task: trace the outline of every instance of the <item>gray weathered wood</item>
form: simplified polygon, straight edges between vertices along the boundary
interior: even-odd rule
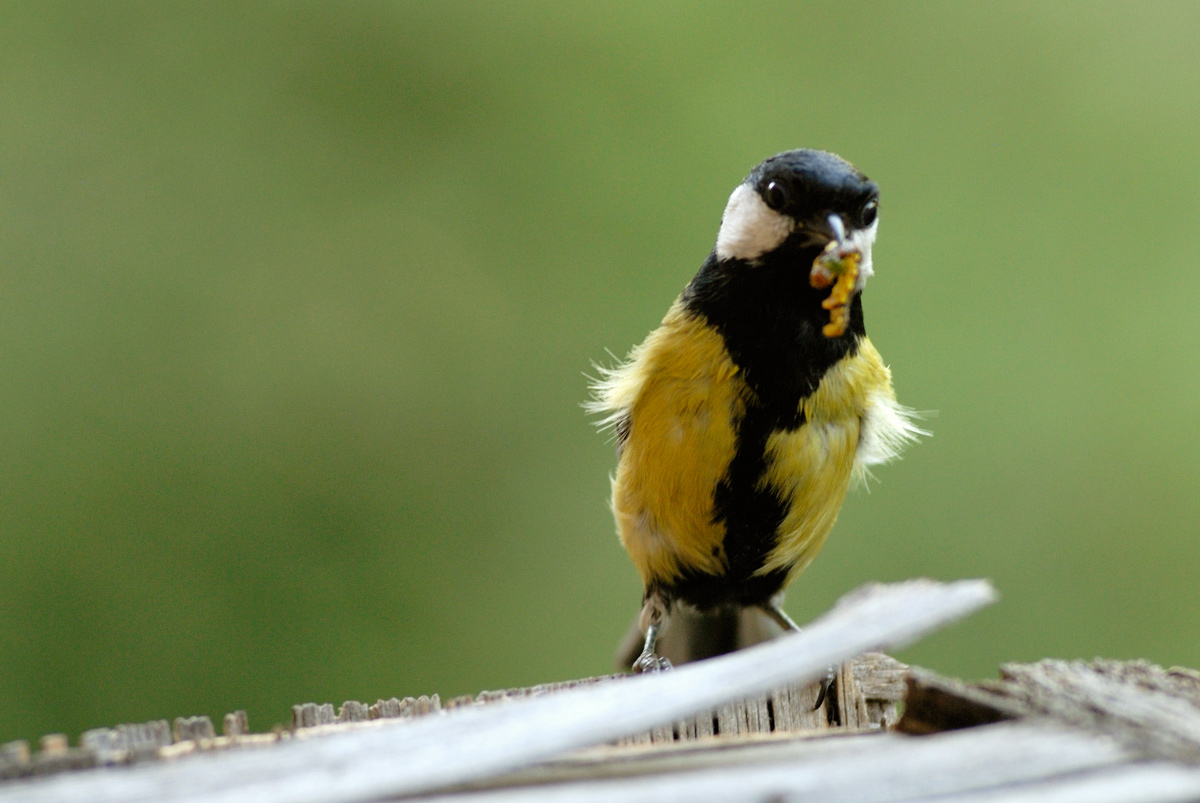
[[[402,700],[395,698],[387,700],[379,700],[368,708],[368,719],[410,718],[420,716],[441,710],[440,697],[435,694],[430,696],[412,697],[407,697]]]
[[[81,747],[96,754],[97,764],[110,764],[125,763],[154,756],[158,749],[172,743],[173,735],[170,725],[164,719],[145,723],[120,725],[115,728],[100,728],[87,731],[81,737]]]
[[[223,721],[223,735],[229,737],[237,737],[249,734],[249,729],[248,716],[246,710],[239,710],[226,714]]]
[[[820,710],[814,709],[819,693],[818,685],[794,683],[780,688],[772,694],[772,704],[778,725],[778,730],[787,731],[820,730],[828,727],[824,705]]]
[[[1200,763],[1200,710],[1186,697],[1180,697],[1178,685],[1161,670],[1148,664],[1128,665],[1119,662],[1099,661],[1090,663],[1047,660],[1031,665],[1007,664],[1001,672],[1007,694],[1039,713],[1068,724],[1112,735],[1144,756]]]
[[[362,703],[357,701],[345,701],[339,710],[338,714],[337,721],[342,723],[351,722],[360,722],[369,720],[369,707]]]
[[[1031,665],[1004,664],[1000,680],[969,684],[914,669],[909,682],[912,688],[901,729],[910,732],[928,732],[998,720],[1026,717],[1048,718],[1089,731],[1110,734],[1142,756],[1200,763],[1200,679],[1186,670],[1165,670],[1143,662],[1073,661],[1046,660]]]
[[[660,673],[492,706],[460,708],[387,727],[355,729],[333,737],[286,741],[271,749],[210,753],[175,762],[17,782],[0,787],[0,801],[62,801],[86,798],[91,801],[162,800],[356,801],[424,791],[494,775],[582,747],[605,742],[797,681],[814,681],[829,667],[872,649],[901,645],[992,602],[995,593],[985,581],[964,581],[948,584],[915,581],[889,586],[873,586],[848,595],[830,612],[798,633],[730,655]]]
[[[1047,779],[1035,784],[1022,784],[956,796],[955,803],[1194,803],[1200,799],[1200,769],[1161,762],[1140,764],[1130,764],[1080,775]]]
[[[837,711],[839,720],[845,727],[854,729],[869,727],[871,723],[862,692],[857,683],[851,664],[847,663],[838,668],[836,686],[834,690],[837,701]]]
[[[44,755],[56,755],[66,753],[69,748],[69,741],[67,735],[63,733],[54,733],[41,736],[39,740],[39,752]]]
[[[319,705],[314,703],[307,703],[292,706],[292,716],[291,727],[294,731],[299,728],[312,727],[331,724],[337,721],[332,704],[327,703]]]
[[[909,667],[901,662],[882,652],[869,652],[855,658],[851,661],[856,679],[861,687],[863,695],[867,700],[903,700],[906,690],[906,679]]]
[[[885,734],[825,739],[799,739],[772,754],[759,748],[747,748],[722,756],[720,751],[709,751],[690,764],[676,762],[675,768],[649,765],[619,777],[485,790],[436,797],[437,803],[595,803],[618,800],[624,803],[693,803],[697,801],[762,801],[781,800],[871,803],[922,800],[1027,785],[1052,779],[1077,778],[1089,771],[1112,768],[1129,759],[1129,754],[1109,739],[1048,724],[1006,723],[921,738]]]
[[[0,780],[24,777],[33,774],[46,774],[95,767],[98,763],[96,753],[90,750],[69,747],[68,739],[64,733],[46,734],[40,738],[38,752],[31,754],[27,742],[21,741],[6,743],[0,751]]]
[[[27,773],[31,763],[31,753],[28,742],[24,739],[0,744],[0,780],[19,776]]]
[[[173,738],[175,742],[194,741],[202,739],[214,739],[215,732],[211,719],[207,716],[195,716],[193,717],[177,717],[173,724]]]
[[[898,731],[911,734],[925,734],[972,727],[1028,716],[1029,710],[995,691],[912,666],[907,677],[908,692],[905,698],[905,711],[896,727]]]

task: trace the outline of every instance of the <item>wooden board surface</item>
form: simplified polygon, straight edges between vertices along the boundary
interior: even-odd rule
[[[926,733],[1005,719],[1028,718],[1048,719],[1087,731],[1111,735],[1141,757],[1200,764],[1200,673],[1185,669],[1165,669],[1143,662],[1045,660],[1034,664],[1004,664],[1000,680],[968,684],[918,669],[910,673],[906,712],[899,726],[905,732]]]
[[[291,731],[249,735],[244,715],[230,714],[220,738],[205,717],[90,731],[90,757],[142,763],[0,784],[0,802],[60,800],[416,800],[446,803],[548,803],[712,801],[963,801],[967,803],[1179,803],[1200,800],[1200,672],[1162,669],[1142,662],[1060,661],[1004,665],[999,680],[968,683],[903,666],[886,655],[868,652],[841,664],[833,696],[815,712],[813,679],[824,672],[823,658],[836,649],[909,637],[987,601],[987,586],[946,587],[920,583],[870,591],[852,598],[803,634],[734,655],[651,677],[611,677],[486,693],[442,703],[436,696],[364,703],[296,705]],[[52,734],[33,757],[25,745],[0,745],[0,769],[44,761],[70,766],[85,752]],[[902,692],[906,709],[896,732],[887,730]],[[771,687],[770,680],[790,674],[793,682]]]
[[[0,786],[0,801],[248,800],[271,801],[357,801],[424,792],[493,777],[591,745],[600,744],[686,719],[699,711],[716,708],[798,682],[810,682],[822,676],[827,668],[874,649],[903,644],[990,603],[995,596],[986,581],[965,581],[948,584],[914,581],[890,586],[875,586],[853,593],[802,632],[726,656],[661,673],[486,706],[454,708],[438,716],[345,731],[320,738],[283,740],[268,747],[202,754],[181,761],[97,769],[46,778],[11,781]]]
[[[619,800],[623,803],[694,803],[698,801],[757,801],[788,800],[839,803],[843,801],[903,801],[982,792],[1082,777],[1084,773],[1120,767],[1130,755],[1110,740],[1049,725],[1025,723],[1001,724],[920,738],[884,733],[821,739],[795,739],[785,745],[750,745],[723,755],[716,750],[687,761],[675,755],[618,778],[591,779],[432,797],[440,803],[591,803]],[[1190,778],[1192,790],[1200,793],[1200,773]]]

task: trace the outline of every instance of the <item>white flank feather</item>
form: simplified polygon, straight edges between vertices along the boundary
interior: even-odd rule
[[[611,368],[593,362],[593,368],[598,376],[594,377],[588,376],[591,399],[581,404],[589,415],[601,416],[594,423],[601,431],[610,430],[625,416],[636,395],[637,387],[633,377],[637,360],[641,350],[640,346],[633,349],[628,357]]]
[[[860,437],[853,469],[854,484],[863,484],[872,477],[870,466],[885,464],[899,458],[906,447],[931,434],[916,423],[922,415],[916,411],[902,405],[888,393],[878,392],[869,397],[860,428]]]

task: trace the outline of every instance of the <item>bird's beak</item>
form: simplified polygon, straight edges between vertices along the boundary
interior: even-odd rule
[[[827,219],[833,238],[839,246],[845,243],[845,226],[843,221],[839,215],[835,213],[831,213]]]

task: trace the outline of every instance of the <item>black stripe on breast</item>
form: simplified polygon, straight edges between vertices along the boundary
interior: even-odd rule
[[[688,310],[703,317],[722,336],[731,357],[764,407],[785,417],[795,415],[799,400],[812,394],[828,369],[858,348],[858,341],[865,333],[860,295],[852,299],[848,331],[840,337],[827,338],[821,331],[831,316],[820,304],[829,294],[829,288],[814,289],[809,283],[809,269],[820,250],[813,248],[773,255],[754,265],[738,260],[719,261],[712,253],[684,292],[681,299]]]
[[[725,525],[724,547],[729,571],[719,576],[693,572],[671,586],[670,592],[700,609],[725,604],[761,604],[779,591],[787,577],[786,569],[755,577],[777,543],[777,531],[787,512],[787,502],[771,490],[757,488],[766,466],[765,447],[772,432],[796,430],[805,424],[800,402],[815,391],[828,369],[856,351],[864,329],[860,297],[853,299],[849,329],[842,337],[826,338],[821,331],[830,314],[819,305],[829,292],[809,287],[807,268],[816,256],[815,252],[753,265],[737,261],[718,262],[713,254],[682,295],[684,305],[718,331],[750,392],[743,417],[737,424],[737,450],[714,495],[714,518]]]

